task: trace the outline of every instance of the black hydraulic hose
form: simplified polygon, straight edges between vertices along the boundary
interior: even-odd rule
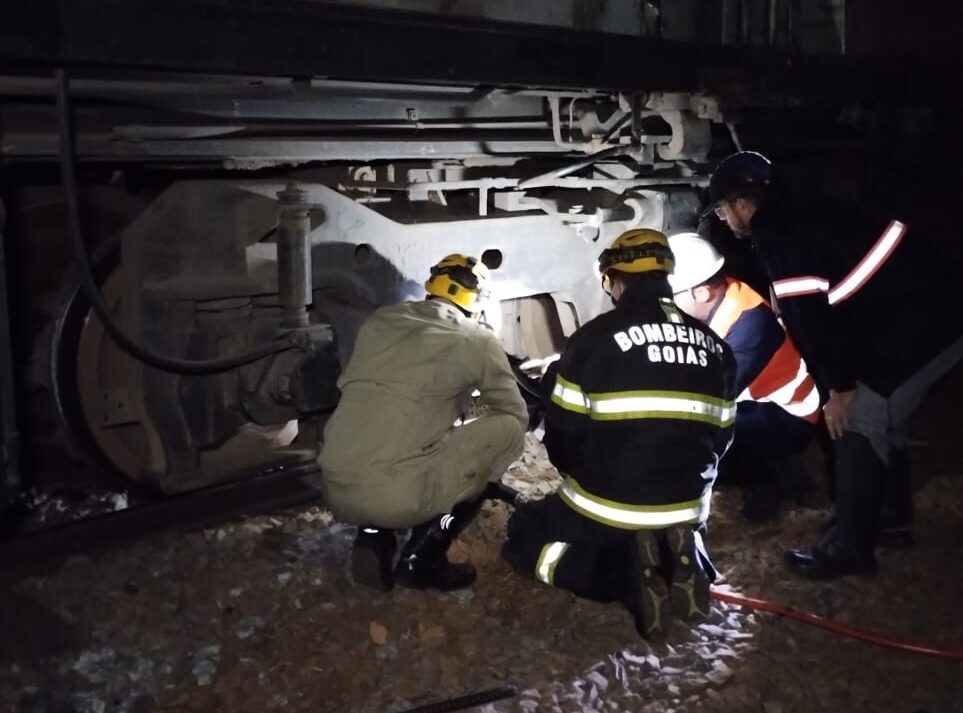
[[[538,386],[539,382],[527,375],[520,367],[521,362],[515,358],[509,357],[509,364],[517,383],[521,390],[532,397],[537,401],[542,401],[542,396]]]
[[[516,690],[512,687],[502,687],[500,688],[490,689],[467,695],[438,702],[424,705],[402,711],[402,713],[449,713],[453,711],[458,711],[480,706],[488,703],[516,696]]]
[[[164,371],[188,375],[203,375],[225,372],[296,346],[290,341],[281,339],[265,344],[245,353],[228,357],[206,360],[191,360],[165,356],[153,353],[126,334],[114,319],[104,301],[103,297],[91,271],[81,231],[75,178],[73,133],[68,80],[65,70],[58,67],[55,71],[55,78],[59,136],[60,140],[61,176],[66,203],[68,229],[80,273],[82,287],[86,296],[110,337],[131,356],[148,365]]]

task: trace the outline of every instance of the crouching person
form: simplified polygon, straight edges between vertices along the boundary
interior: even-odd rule
[[[737,409],[733,444],[722,465],[722,482],[729,478],[743,483],[743,515],[751,521],[762,521],[776,516],[783,499],[791,493],[797,497],[811,487],[811,478],[793,467],[794,461],[812,439],[819,416],[819,393],[805,361],[768,303],[747,284],[725,275],[723,258],[709,241],[694,233],[682,233],[668,237],[676,266],[669,279],[676,305],[683,311],[705,323],[730,346],[736,366]]]
[[[458,589],[470,585],[477,576],[471,564],[453,564],[446,557],[453,540],[477,512],[488,481],[497,480],[521,451],[528,414],[502,348],[492,332],[478,322],[487,292],[488,270],[479,260],[462,255],[449,255],[432,268],[425,301],[380,307],[363,324],[347,367],[339,381],[342,399],[326,426],[320,457],[323,496],[336,517],[359,528],[352,552],[351,571],[355,582],[387,591],[397,584],[412,588]],[[395,530],[412,530],[395,567]],[[455,427],[465,414],[477,389],[476,419]]]
[[[603,285],[616,306],[576,330],[562,356],[546,416],[544,445],[565,480],[555,495],[520,506],[512,516],[501,554],[516,568],[552,585],[596,601],[622,601],[634,617],[637,630],[647,639],[667,632],[671,612],[685,621],[707,615],[709,610],[709,586],[715,575],[702,544],[701,531],[706,520],[716,466],[729,441],[734,417],[734,366],[729,348],[705,326],[676,308],[666,276],[674,266],[666,237],[656,230],[638,229],[626,232],[599,256]]]

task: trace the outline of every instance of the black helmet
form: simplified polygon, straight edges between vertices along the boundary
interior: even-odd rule
[[[709,203],[702,213],[702,217],[706,217],[714,211],[720,203],[754,192],[769,185],[771,178],[771,162],[762,154],[751,151],[740,151],[729,156],[719,163],[710,179],[709,190]]]

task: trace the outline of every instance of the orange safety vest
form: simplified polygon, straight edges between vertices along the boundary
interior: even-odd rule
[[[819,395],[814,381],[809,373],[805,361],[787,333],[783,342],[762,370],[742,393],[737,396],[737,401],[750,400],[775,403],[790,413],[811,423],[817,423],[819,416]],[[709,323],[710,327],[725,340],[732,326],[744,312],[764,304],[771,310],[769,303],[745,283],[728,277],[726,293]]]

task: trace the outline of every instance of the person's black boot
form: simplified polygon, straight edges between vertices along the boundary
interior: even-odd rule
[[[797,574],[812,579],[827,579],[842,576],[875,573],[877,566],[874,552],[879,522],[884,465],[867,438],[851,431],[846,431],[842,437],[834,443],[836,460],[836,504],[834,521],[832,525],[814,546],[785,552],[785,561],[788,568]]]
[[[636,629],[640,636],[649,641],[659,641],[667,635],[671,621],[670,604],[668,585],[660,573],[660,554],[659,545],[655,533],[650,530],[640,530],[631,536],[628,545],[626,567],[626,580],[624,604],[633,617]]]
[[[397,547],[394,530],[360,526],[351,553],[351,576],[355,583],[389,592],[395,584],[392,572],[394,555]]]
[[[836,501],[834,510],[836,522],[825,541],[821,541],[820,545],[823,550],[837,549],[847,553],[859,553],[862,560],[872,556],[879,526],[884,477],[886,466],[866,436],[847,430],[835,443]]]
[[[808,579],[829,579],[845,576],[874,574],[877,569],[877,562],[874,555],[840,549],[831,545],[827,547],[816,545],[812,547],[785,552],[785,561],[788,568],[795,573]]]
[[[446,591],[464,588],[472,584],[477,577],[476,569],[470,563],[456,564],[447,560],[447,551],[455,538],[479,511],[484,498],[457,504],[450,514],[445,514],[419,526],[412,528],[409,539],[402,550],[395,572],[395,581],[401,586],[417,589],[435,589]]]
[[[913,498],[909,457],[907,449],[895,449],[890,452],[883,479],[882,492],[882,502],[877,540],[879,546],[891,549],[906,549],[913,546],[912,526],[913,514]]]
[[[688,622],[704,620],[710,615],[710,585],[714,578],[714,572],[706,572],[697,544],[699,536],[688,524],[666,529],[666,539],[672,560],[671,567],[671,583],[670,596],[672,611],[676,618]]]

